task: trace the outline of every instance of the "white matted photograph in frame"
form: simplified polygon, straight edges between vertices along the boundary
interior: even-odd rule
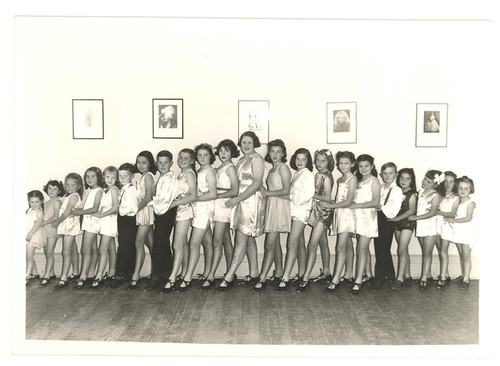
[[[256,101],[240,100],[238,103],[238,138],[243,133],[247,131],[253,131],[258,137],[261,143],[267,144],[269,140],[269,101]]]
[[[103,99],[72,99],[72,106],[73,134],[73,139],[104,139],[104,134]]]
[[[447,147],[448,116],[448,103],[417,103],[416,110],[416,134],[415,147]]]
[[[153,99],[152,103],[153,129],[153,138],[158,138],[183,139],[183,99]]]
[[[327,103],[327,144],[344,143],[357,143],[357,107],[356,102],[343,102],[341,103],[334,102],[330,103]]]

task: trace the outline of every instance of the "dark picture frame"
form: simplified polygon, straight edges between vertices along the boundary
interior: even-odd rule
[[[152,100],[152,128],[153,138],[158,139],[183,139],[184,135],[184,116],[183,99],[177,98],[156,98]]]

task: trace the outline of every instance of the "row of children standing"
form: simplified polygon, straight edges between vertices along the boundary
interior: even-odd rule
[[[427,287],[434,244],[438,246],[440,257],[440,273],[437,288],[443,288],[449,279],[447,254],[450,241],[456,243],[461,259],[461,288],[468,288],[470,269],[470,250],[474,242],[472,220],[475,205],[469,196],[474,190],[472,181],[466,177],[459,179],[451,172],[428,171],[417,196],[413,169],[403,169],[398,173],[393,162],[382,165],[382,186],[378,180],[373,157],[365,154],[356,157],[350,152],[337,152],[335,159],[328,149],[316,151],[313,158],[318,173],[313,174],[313,159],[308,149],[298,149],[291,158],[290,167],[296,171],[293,177],[286,163],[286,147],[282,140],[270,141],[265,160],[254,150],[261,145],[254,132],[244,132],[238,143],[244,155],[235,167],[231,161],[240,154],[234,142],[224,139],[214,150],[207,144],[181,150],[178,156],[179,174],[176,178],[172,172],[173,156],[168,150],[158,153],[156,162],[149,151],[139,153],[135,165],[125,163],[118,168],[108,167],[102,172],[94,166],[85,171],[85,184],[77,173],[66,175],[64,190],[61,182],[51,181],[43,188],[49,197],[44,208],[42,192],[33,191],[28,194],[27,281],[37,273],[33,258],[34,248],[45,245],[47,261],[41,284],[46,286],[54,276],[53,252],[58,236],[63,235],[63,266],[58,288],[66,287],[69,280],[78,276],[75,288],[80,289],[87,283],[93,288],[99,288],[107,274],[112,288],[127,280],[129,291],[139,286],[146,245],[151,255],[152,270],[147,289],[161,288],[160,292],[183,291],[192,286],[202,244],[204,249],[204,272],[197,275],[202,289],[226,290],[235,284],[236,272],[246,253],[251,273],[243,280],[258,292],[266,287],[268,274],[274,262],[273,278],[277,283],[276,290],[285,290],[295,281],[299,292],[308,290],[319,244],[324,271],[314,280],[324,279],[330,283],[325,291],[334,292],[343,281],[352,285],[350,294],[359,294],[363,283],[373,281],[369,245],[373,237],[376,258],[374,289],[380,289],[386,280],[391,280],[393,290],[399,290],[410,279],[408,246],[414,229],[422,249],[422,268],[420,290]],[[337,235],[334,271],[330,272],[330,259],[327,231]],[[259,272],[255,238],[266,232],[263,261]],[[215,275],[223,252],[225,256],[226,272],[219,284],[215,287]],[[398,245],[398,268],[395,272],[390,249],[394,234]],[[332,173],[335,163],[342,176],[338,179],[335,200],[330,200],[334,184]],[[279,233],[288,233],[285,262],[283,267]],[[75,238],[83,230],[80,269]],[[305,244],[304,231],[306,224],[313,227],[307,248]],[[263,187],[264,161],[273,164]],[[298,274],[292,279],[291,270],[298,261]],[[236,231],[234,249],[231,240],[230,227]],[[357,239],[355,268],[354,263],[353,236]],[[132,180],[137,170],[142,177],[133,185]],[[214,171],[215,154],[222,164]],[[158,169],[160,176],[155,186],[154,177]],[[170,236],[173,229],[174,235],[171,253]],[[188,241],[189,226],[193,228]]]

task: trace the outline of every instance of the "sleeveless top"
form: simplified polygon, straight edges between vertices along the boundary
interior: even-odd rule
[[[267,200],[264,232],[281,232],[286,233],[290,231],[291,225],[290,200],[287,196],[268,196]],[[279,169],[287,169],[287,166],[283,163],[274,170],[270,171],[266,179],[266,183],[268,191],[274,191],[281,190],[283,187],[281,175],[279,173]]]
[[[401,231],[402,230],[411,230],[411,231],[415,230],[416,225],[416,221],[410,221],[406,218],[393,223],[394,224],[395,230]],[[400,211],[398,212],[398,216],[401,215],[409,210],[410,199],[413,194],[417,194],[415,193],[417,192],[411,189],[403,193],[403,200]]]
[[[338,208],[334,210],[332,228],[332,234],[349,233],[355,233],[355,223],[354,210],[348,207],[343,208]],[[346,201],[348,194],[349,189],[348,185],[349,181],[356,176],[352,175],[344,182],[338,182],[336,195],[335,198],[335,203],[340,203]]]
[[[178,198],[182,198],[186,197],[189,193],[189,186],[187,180],[187,175],[192,173],[195,177],[195,172],[191,169],[181,172],[177,177],[179,185],[178,190]],[[193,208],[191,203],[186,204],[177,206],[176,221],[181,221],[193,218]]]
[[[372,238],[378,237],[378,225],[377,208],[354,208],[355,217],[356,233],[357,234]],[[376,177],[372,176],[366,180],[358,182],[358,186],[355,192],[353,200],[354,203],[365,203],[373,200],[372,182]]]
[[[57,234],[62,235],[68,235],[75,236],[81,234],[80,220],[80,216],[69,216],[62,222],[61,222],[57,229]],[[67,207],[70,199],[73,195],[77,197],[77,201],[74,208],[79,208],[82,202],[80,197],[78,193],[74,192],[69,195],[64,197],[59,212],[59,218],[63,214]]]
[[[313,200],[312,208],[310,216],[308,221],[309,225],[314,227],[318,221],[324,223],[324,227],[329,229],[332,223],[333,217],[333,209],[330,208],[320,207],[318,200]],[[315,184],[315,195],[323,195],[325,190],[325,181],[328,179],[330,183],[333,190],[334,180],[331,172],[327,171],[322,173],[317,172],[314,178]]]
[[[437,235],[437,215],[426,219],[416,220],[416,236],[421,237]],[[425,189],[421,189],[418,193],[417,204],[417,210],[416,215],[422,215],[427,213],[431,210],[433,198],[438,195],[437,191],[433,189],[425,193]]]
[[[215,207],[215,212],[214,221],[228,223],[230,222],[233,209],[225,207],[225,203],[230,199],[228,198],[219,198],[221,199],[216,199],[214,203]],[[222,167],[220,167],[216,170],[217,180],[217,193],[219,194],[227,192],[231,187],[231,183],[229,177],[227,173],[228,168],[232,166],[234,167],[234,163],[230,163]]]
[[[43,216],[44,221],[46,221],[54,217],[55,211],[54,205],[56,201],[62,202],[59,198],[54,198],[54,202],[52,202],[48,204],[50,201],[47,202],[44,207],[44,218]],[[46,238],[50,238],[58,236],[57,235],[57,228],[52,227],[52,224],[48,224],[43,226],[43,231],[45,235]]]

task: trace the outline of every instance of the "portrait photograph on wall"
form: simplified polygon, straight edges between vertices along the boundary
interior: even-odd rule
[[[153,99],[152,113],[153,117],[153,138],[161,138],[182,139],[184,127],[183,124],[183,99]]]
[[[340,143],[356,143],[357,137],[357,117],[356,113],[357,109],[356,102],[348,102],[344,103],[327,103],[327,144]]]
[[[73,135],[73,139],[104,139],[103,99],[72,99],[72,106]]]
[[[448,104],[444,103],[417,103],[416,120],[416,147],[447,147],[448,112]]]
[[[269,140],[269,101],[252,101],[240,100],[238,103],[238,135],[240,135],[246,131],[253,131],[258,137],[261,143],[267,144]]]

